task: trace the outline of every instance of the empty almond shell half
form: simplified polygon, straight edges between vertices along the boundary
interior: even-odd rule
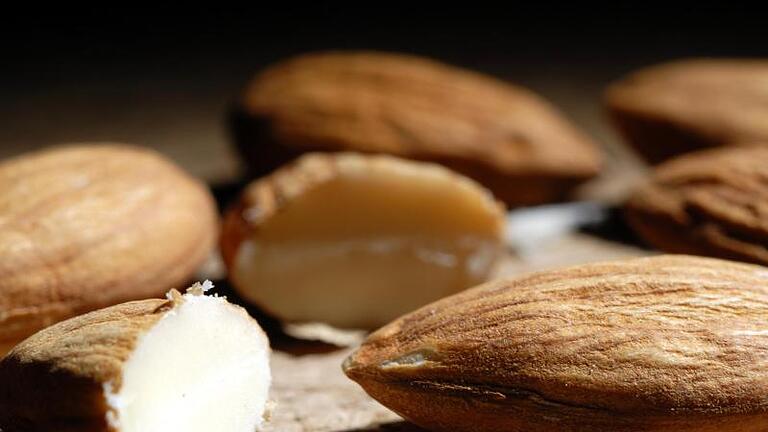
[[[439,301],[400,318],[372,334],[344,365],[344,371],[374,398],[412,422],[433,431],[516,432],[586,431],[601,432],[657,431],[672,432],[755,432],[768,430],[768,324],[768,268],[708,258],[669,255],[578,266],[492,282]]]
[[[474,182],[437,165],[403,160],[393,157],[344,153],[340,154],[310,154],[247,187],[239,203],[228,212],[223,228],[221,249],[232,281],[239,294],[282,320],[294,322],[323,322],[346,328],[374,328],[435,299],[466,289],[488,278],[500,253],[504,222],[504,210],[486,190]]]

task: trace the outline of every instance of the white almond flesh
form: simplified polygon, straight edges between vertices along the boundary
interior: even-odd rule
[[[476,285],[488,278],[500,253],[504,216],[503,208],[490,193],[473,181],[433,164],[407,161],[387,156],[372,156],[345,153],[333,155],[311,154],[248,187],[239,206],[230,211],[223,233],[222,248],[234,284],[241,295],[282,319],[295,322],[319,321],[346,328],[373,328],[431,301]]]
[[[13,350],[0,364],[0,394],[0,430],[14,430],[22,425],[31,425],[37,430],[117,431],[121,432],[214,431],[251,432],[260,429],[264,421],[270,383],[269,344],[266,336],[257,323],[242,309],[219,297],[202,295],[202,286],[196,285],[190,293],[171,295],[169,301],[151,300],[123,304],[69,320],[38,333]],[[30,401],[44,402],[49,397],[52,402],[30,407]],[[13,388],[24,389],[21,397],[14,397]],[[78,406],[73,410],[63,399],[68,399]],[[51,372],[42,377],[39,369]],[[15,381],[26,377],[26,382]]]

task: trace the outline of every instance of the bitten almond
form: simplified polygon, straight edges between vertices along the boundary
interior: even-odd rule
[[[383,156],[343,153],[339,154],[310,154],[247,187],[239,203],[227,212],[222,234],[221,248],[231,281],[241,295],[276,316],[290,322],[323,322],[346,328],[375,328],[400,315],[438,298],[466,289],[488,278],[501,251],[505,213],[490,193],[474,182],[437,165]]]
[[[626,205],[627,221],[646,242],[662,250],[670,252],[712,256],[768,265],[768,147],[728,148],[696,152],[673,159],[659,166],[647,183],[639,187]]]
[[[728,59],[688,59],[649,67],[633,73],[611,85],[606,94],[606,102],[609,112],[620,130],[635,149],[653,163],[657,163],[677,155],[702,148],[745,143],[768,143],[768,60]]]
[[[162,295],[172,287],[185,284],[213,248],[217,231],[217,217],[213,200],[205,186],[153,151],[124,145],[74,145],[31,153],[0,163],[0,326],[0,353],[43,327],[73,316],[120,302]]]
[[[514,432],[588,431],[599,432],[659,431],[672,432],[755,432],[768,430],[768,373],[764,366],[768,358],[768,268],[708,258],[669,255],[579,266],[492,282],[442,300],[400,318],[371,335],[346,362],[343,370],[374,398],[412,422],[433,431]]]
[[[252,432],[262,425],[270,386],[269,345],[266,336],[256,322],[241,308],[230,304],[223,298],[203,295],[212,284],[195,284],[184,296],[173,290],[166,300],[147,300],[124,303],[67,320],[39,332],[17,346],[0,363],[0,430],[8,432],[37,431],[77,432],[206,432],[211,431]]]
[[[234,123],[236,142],[256,175],[263,175],[303,153],[313,151],[352,151],[390,154],[406,158],[438,162],[477,180],[510,206],[532,204],[563,199],[576,184],[595,175],[599,171],[600,157],[596,145],[561,115],[556,108],[531,91],[484,75],[416,56],[375,52],[326,52],[301,55],[269,67],[251,82],[241,100]]]

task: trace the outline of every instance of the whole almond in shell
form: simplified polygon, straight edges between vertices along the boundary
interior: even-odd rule
[[[649,244],[667,252],[684,253],[712,256],[768,265],[768,147],[728,148],[702,151],[681,156],[658,166],[649,181],[638,188],[626,205],[627,221]]]
[[[186,283],[213,248],[217,231],[217,217],[214,203],[206,187],[166,159],[153,151],[124,145],[74,145],[31,153],[0,163],[0,317],[0,352],[38,330],[59,321],[85,312],[125,301],[161,295],[169,289]]]
[[[404,316],[374,333],[346,362],[343,370],[374,398],[412,422],[433,431],[560,432],[581,431],[755,432],[768,430],[768,374],[764,366],[768,360],[768,268],[708,258],[670,255],[578,266],[489,283],[442,300]]]
[[[676,155],[707,147],[746,143],[768,143],[768,59],[686,59],[649,67],[633,73],[611,85],[606,94],[607,108],[619,129],[638,152],[655,164]]]
[[[510,206],[530,204],[563,199],[576,184],[595,175],[599,170],[600,158],[596,145],[567,120],[549,103],[529,90],[483,75],[417,56],[376,52],[327,52],[302,55],[273,65],[258,75],[247,88],[234,117],[235,139],[256,175],[263,175],[303,153],[311,151],[352,151],[390,154],[402,157],[441,163],[478,181]]]

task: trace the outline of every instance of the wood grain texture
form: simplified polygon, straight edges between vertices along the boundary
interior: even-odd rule
[[[169,289],[184,284],[212,250],[217,232],[217,217],[212,197],[205,186],[153,151],[124,145],[76,145],[31,153],[0,163],[0,284],[0,345],[12,344],[53,323],[85,312],[125,301],[160,296]]]
[[[605,98],[607,107],[615,123],[628,141],[651,162],[657,163],[679,154],[708,147],[744,143],[768,143],[768,124],[765,120],[768,116],[768,59],[688,59],[649,67],[635,72],[609,86]]]
[[[265,432],[378,432],[390,431],[417,432],[422,430],[411,425],[403,423],[401,418],[369,397],[357,386],[343,375],[340,366],[344,358],[351,353],[351,349],[341,349],[330,353],[299,356],[278,352],[273,353],[272,362],[273,372],[273,383],[270,395],[275,404],[270,421],[266,424]]]
[[[374,333],[345,363],[345,372],[379,401],[414,422],[434,431],[762,431],[768,428],[768,378],[763,367],[768,357],[768,341],[765,329],[768,324],[768,268],[690,256],[661,256],[579,266],[493,282],[431,304],[398,320]]]
[[[768,148],[756,147],[752,148],[732,148],[703,151],[682,156],[659,166],[648,182],[638,188],[625,207],[629,223],[649,244],[669,252],[705,255],[768,265]]]
[[[415,56],[372,52],[328,52],[305,55],[283,61],[265,70],[254,79],[246,90],[233,123],[238,144],[256,174],[262,175],[302,153],[315,150],[387,153],[410,158],[439,162],[478,180],[510,206],[560,200],[576,183],[596,175],[600,164],[599,152],[593,142],[566,120],[553,106],[531,91],[484,75]]]

